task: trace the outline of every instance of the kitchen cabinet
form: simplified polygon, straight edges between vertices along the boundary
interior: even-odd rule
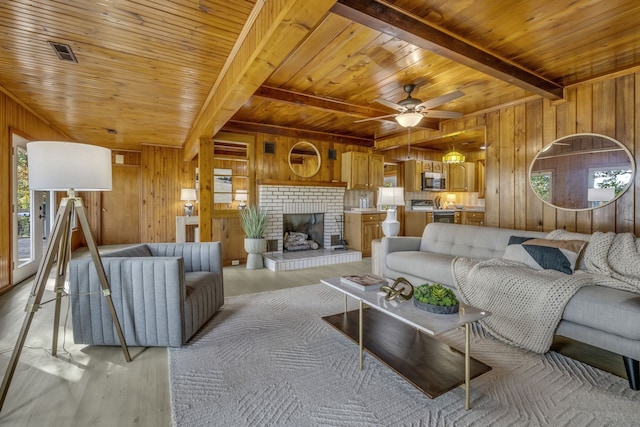
[[[347,182],[347,189],[357,189],[374,190],[383,185],[384,179],[384,156],[380,154],[373,154],[362,152],[347,152],[342,154],[342,159],[341,178],[343,182]]]
[[[485,160],[478,160],[476,163],[476,178],[477,186],[478,198],[485,198],[486,178],[486,167]]]
[[[404,162],[404,188],[405,192],[410,192],[421,191],[421,179],[422,165],[420,161],[413,160],[409,160]]]
[[[446,168],[442,162],[426,160],[408,160],[404,162],[405,180],[404,183],[405,192],[422,191],[422,172],[444,173]]]
[[[428,216],[431,216],[431,222],[432,220],[432,213],[423,211],[419,212],[413,211],[405,211],[404,220],[404,235],[407,236],[421,237],[426,226],[428,222]]]
[[[464,212],[464,210],[461,214],[461,223],[464,225],[471,225],[484,226],[484,212]]]
[[[345,226],[344,231],[349,249],[361,251],[363,257],[371,257],[372,241],[383,237],[381,224],[386,217],[386,213],[379,213],[345,213]]]
[[[476,191],[475,163],[469,162],[465,162],[463,163],[455,163],[449,165],[448,182],[448,191],[463,191],[472,192]]]

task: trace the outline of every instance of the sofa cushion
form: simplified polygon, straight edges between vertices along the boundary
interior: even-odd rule
[[[441,223],[430,223],[424,229],[420,247],[420,251],[482,259],[501,258],[508,244],[509,239],[514,230],[480,226],[476,226]],[[531,231],[519,231],[518,234],[524,237],[546,238],[547,233]]]
[[[568,274],[572,274],[576,267],[577,261],[581,252],[586,244],[586,242],[581,240],[556,240],[540,239],[528,237],[511,236],[507,247],[503,256],[503,259],[511,260],[521,262],[534,269],[553,269]]]
[[[637,321],[640,317],[640,294],[610,288],[602,286],[587,286],[580,289],[569,301],[565,307],[562,319],[635,340],[640,340],[640,328],[638,328]]]
[[[401,251],[389,253],[386,258],[386,264],[389,269],[405,273],[409,275],[423,278],[434,283],[440,283],[450,286],[454,286],[454,282],[452,274],[451,264],[455,256],[451,255],[435,253],[429,253],[417,251]],[[412,283],[415,287],[424,283]]]

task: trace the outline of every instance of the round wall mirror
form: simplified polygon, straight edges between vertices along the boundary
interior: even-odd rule
[[[312,143],[305,141],[299,141],[291,149],[288,156],[288,161],[291,171],[296,175],[305,178],[309,178],[315,175],[319,171],[321,163],[321,157],[319,151]]]
[[[535,194],[544,202],[557,208],[568,210],[584,210],[593,209],[613,202],[619,197],[632,185],[635,172],[634,160],[630,152],[622,143],[608,136],[588,133],[570,135],[560,138],[543,148],[532,162],[529,172],[529,182]]]

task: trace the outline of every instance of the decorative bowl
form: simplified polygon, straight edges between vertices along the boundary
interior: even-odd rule
[[[456,209],[464,209],[464,205],[454,205]]]
[[[436,314],[453,314],[459,312],[459,304],[451,306],[444,306],[434,305],[422,302],[414,298],[413,301],[415,306],[423,310]]]

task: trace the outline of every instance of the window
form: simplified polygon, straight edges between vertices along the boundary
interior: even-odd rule
[[[551,171],[538,171],[531,173],[530,180],[533,191],[543,200],[550,203],[552,195],[552,190],[553,176]]]

